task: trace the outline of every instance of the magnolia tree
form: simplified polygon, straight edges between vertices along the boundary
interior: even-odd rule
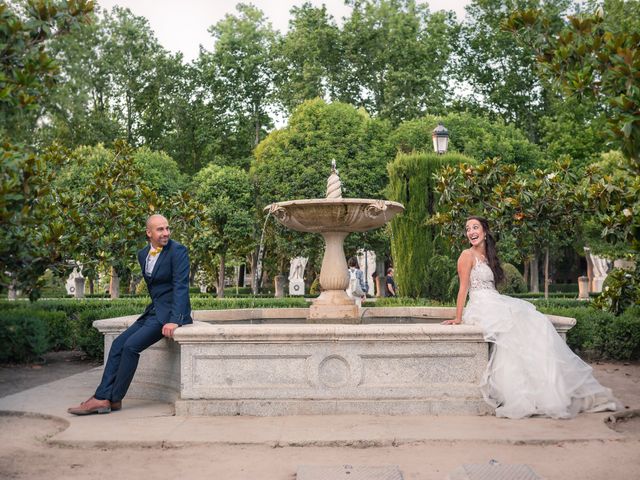
[[[640,74],[640,24],[637,13],[640,9],[638,2],[610,2],[593,14],[569,16],[559,34],[550,28],[550,20],[544,12],[537,10],[516,12],[504,23],[504,28],[513,32],[521,43],[535,46],[539,68],[565,98],[584,98],[597,101],[606,106],[609,140],[621,150],[626,159],[622,167],[628,172],[628,176],[613,176],[597,170],[590,170],[587,174],[588,181],[584,187],[583,204],[591,210],[601,225],[603,238],[612,243],[628,245],[636,261],[635,276],[629,277],[635,302],[640,299],[640,180],[640,90],[637,79]]]
[[[66,262],[61,253],[65,235],[65,220],[62,207],[51,187],[56,171],[64,162],[64,152],[54,147],[42,153],[29,144],[36,126],[38,114],[59,78],[59,68],[50,56],[48,48],[50,40],[67,34],[80,23],[89,21],[89,15],[93,9],[93,2],[82,0],[66,3],[34,0],[21,7],[19,12],[17,2],[1,2],[0,7],[0,212],[0,285],[12,292],[21,289],[33,300],[39,296],[39,279],[47,268],[64,270]]]
[[[116,143],[115,149],[111,150],[100,147],[83,147],[75,151],[70,165],[61,175],[59,190],[68,200],[69,207],[67,228],[74,233],[76,241],[68,250],[69,256],[80,261],[89,276],[95,276],[96,266],[101,265],[110,270],[112,279],[110,290],[113,299],[119,296],[120,279],[130,279],[131,272],[138,267],[136,253],[145,240],[144,227],[147,216],[157,210],[158,197],[145,178],[145,171],[134,161],[132,149],[123,143]]]
[[[522,173],[515,166],[503,163],[496,159],[490,159],[477,166],[462,164],[458,167],[444,167],[439,175],[437,188],[440,193],[440,204],[444,211],[435,215],[429,222],[440,225],[453,239],[460,234],[460,222],[471,215],[483,215],[489,220],[502,245],[512,243],[516,250],[508,253],[509,257],[525,262],[531,261],[531,290],[537,292],[538,285],[537,274],[539,256],[544,253],[545,297],[548,297],[550,251],[554,248],[570,243],[576,232],[576,220],[579,216],[579,205],[574,194],[577,179],[570,169],[569,161],[557,162],[548,169]],[[568,224],[574,228],[568,229]]]
[[[217,296],[224,297],[225,266],[229,255],[234,259],[244,258],[253,248],[256,234],[254,227],[254,203],[253,186],[248,174],[244,170],[234,167],[225,167],[211,164],[198,172],[193,181],[194,199],[190,204],[193,211],[197,212],[195,221],[199,227],[193,230],[194,236],[191,242],[192,257],[206,270],[218,265]]]

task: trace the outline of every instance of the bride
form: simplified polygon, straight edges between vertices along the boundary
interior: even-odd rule
[[[545,315],[539,313],[531,303],[499,294],[494,286],[505,277],[497,256],[495,242],[490,232],[487,220],[481,217],[470,217],[466,223],[466,236],[471,246],[460,255],[457,266],[460,280],[455,319],[447,320],[443,324],[468,324],[481,326],[485,340],[493,344],[490,358],[481,386],[482,393],[486,401],[495,409],[496,417],[521,418],[533,415],[542,415],[554,418],[570,418],[582,411],[593,412],[619,409],[619,403],[612,395],[611,390],[600,385],[593,376],[591,367],[573,353]],[[467,292],[469,296],[469,304],[464,308]]]

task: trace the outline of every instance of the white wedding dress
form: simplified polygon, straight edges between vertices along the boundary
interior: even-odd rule
[[[529,302],[499,294],[495,288],[493,272],[487,264],[476,259],[470,275],[469,301],[463,313],[463,323],[480,326],[483,330],[485,340],[494,344],[481,387],[484,398],[494,408],[497,417],[520,418],[535,415],[542,415],[554,418],[570,418],[582,411],[594,412],[619,409],[621,404],[613,397],[611,390],[600,385],[593,376],[591,367],[573,353],[556,331],[551,321]]]

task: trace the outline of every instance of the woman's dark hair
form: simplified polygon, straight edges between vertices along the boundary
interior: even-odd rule
[[[479,216],[469,216],[465,223],[471,220],[475,220],[480,223],[486,236],[485,240],[486,246],[486,252],[487,262],[493,273],[496,286],[504,280],[504,273],[497,254],[496,242],[491,232],[487,219]]]
[[[348,261],[348,267],[354,267],[358,269],[359,269],[359,265],[357,260],[356,257],[350,257]]]

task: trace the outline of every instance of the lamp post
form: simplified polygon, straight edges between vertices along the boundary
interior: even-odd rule
[[[440,121],[438,125],[433,131],[432,136],[434,151],[438,154],[443,154],[447,152],[448,146],[449,135],[448,131]]]

